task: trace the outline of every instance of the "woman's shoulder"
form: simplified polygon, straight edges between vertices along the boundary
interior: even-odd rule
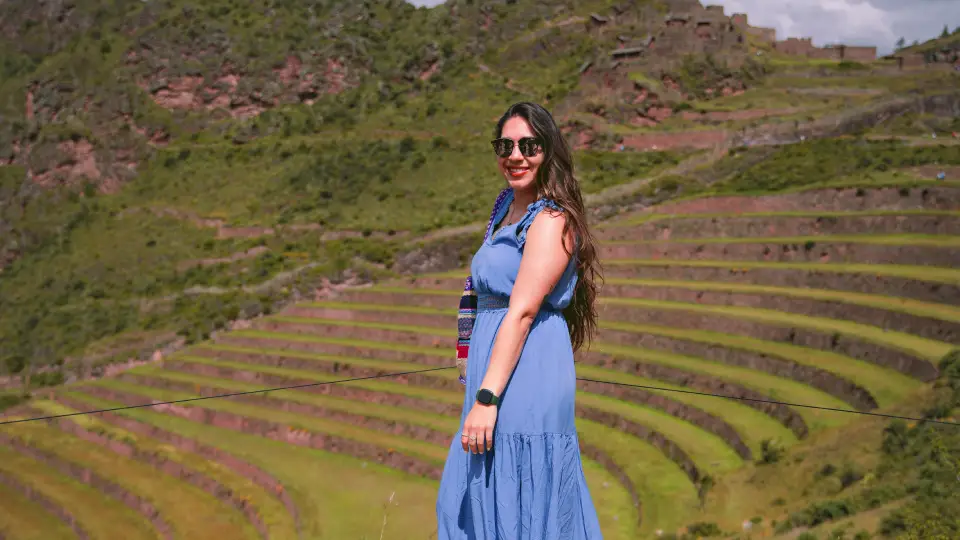
[[[563,213],[564,211],[563,207],[551,198],[540,198],[529,205],[527,210],[529,214],[535,216],[541,213],[546,213],[552,215]]]

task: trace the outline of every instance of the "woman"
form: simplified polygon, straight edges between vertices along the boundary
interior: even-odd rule
[[[574,176],[571,151],[550,114],[538,104],[520,103],[511,106],[497,124],[493,144],[499,167],[509,186],[501,208],[492,218],[492,226],[473,259],[471,273],[477,296],[477,313],[471,336],[466,368],[466,390],[460,431],[452,442],[439,489],[437,507],[439,540],[594,540],[603,537],[582,469],[574,417],[575,373],[572,353],[589,339],[597,323],[595,309],[597,264],[594,240],[588,230],[579,186]]]

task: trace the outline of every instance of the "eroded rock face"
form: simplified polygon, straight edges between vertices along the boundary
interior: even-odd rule
[[[165,109],[189,111],[224,111],[234,118],[242,119],[251,117],[282,104],[304,103],[310,105],[321,95],[334,95],[353,87],[358,82],[359,72],[348,67],[344,58],[332,57],[321,58],[315,54],[289,54],[280,65],[267,72],[260,72],[226,61],[205,76],[193,75],[173,75],[169,63],[163,61],[163,54],[152,48],[142,48],[129,54],[128,61],[134,71],[144,71],[149,66],[157,66],[138,77],[138,84],[156,104]],[[434,64],[432,72],[424,75],[424,80],[432,75],[440,65]],[[197,60],[188,56],[185,61]]]

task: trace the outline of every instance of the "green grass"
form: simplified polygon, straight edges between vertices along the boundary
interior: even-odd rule
[[[443,449],[436,446],[405,438],[381,434],[374,431],[321,418],[313,418],[278,410],[266,409],[252,405],[221,399],[219,400],[206,400],[185,404],[186,407],[195,407],[217,411],[222,411],[277,423],[295,429],[303,429],[313,432],[326,434],[375,445],[386,450],[391,448],[400,453],[434,463],[442,463],[445,457]],[[100,380],[90,384],[118,391],[144,396],[145,399],[174,400],[196,397],[194,394],[169,390],[152,388],[116,380]]]
[[[664,396],[676,401],[707,412],[724,420],[736,431],[755,455],[760,455],[760,443],[765,438],[779,439],[786,444],[791,444],[797,440],[793,432],[773,418],[758,410],[749,407],[737,401],[709,396],[690,394],[688,388],[678,385],[640,377],[615,370],[600,368],[577,364],[577,376],[597,380],[649,387],[645,391]]]
[[[102,476],[122,486],[131,492],[152,502],[178,538],[186,538],[194,536],[244,538],[252,540],[258,538],[258,534],[241,513],[233,507],[221,502],[200,489],[158,471],[151,467],[120,456],[95,445],[39,423],[22,423],[9,429],[10,435],[20,438],[29,445],[45,452],[55,454],[61,459],[85,466]]]
[[[719,237],[697,238],[679,238],[667,240],[640,240],[604,241],[603,244],[612,245],[657,244],[749,244],[764,243],[787,244],[816,244],[849,243],[872,245],[897,246],[911,246],[953,248],[960,247],[960,237],[945,235],[902,234],[898,235],[868,235],[835,235],[813,236],[783,237]]]
[[[236,337],[245,338],[255,338],[281,340],[292,342],[307,343],[320,343],[369,348],[367,349],[398,351],[436,356],[448,356],[450,351],[429,347],[371,341],[362,341],[345,338],[321,337],[289,333],[255,330],[243,330],[233,333]]]
[[[744,350],[819,368],[837,375],[860,385],[869,391],[881,406],[895,403],[923,384],[904,374],[863,361],[839,354],[800,346],[723,333],[700,330],[691,330],[660,326],[610,322],[602,322],[601,327],[611,329],[647,333]]]
[[[758,371],[711,362],[700,358],[643,349],[596,343],[595,351],[618,357],[653,363],[707,376],[718,381],[724,381],[758,391],[773,400],[838,408],[849,408],[848,404],[836,397],[793,380],[777,377]],[[795,410],[807,423],[811,429],[818,429],[839,424],[847,420],[834,414],[808,409]]]
[[[826,370],[859,384],[868,390],[881,405],[895,402],[914,389],[921,383],[901,373],[860,360],[835,353],[788,344],[710,331],[681,329],[658,326],[600,321],[600,327],[661,335],[744,350],[776,357]],[[354,326],[364,328],[380,328],[440,335],[440,331],[432,328],[388,323],[354,322],[314,318],[288,317],[274,316],[275,320],[314,324]],[[419,295],[460,296],[459,292],[440,289],[411,289],[377,285],[366,289],[370,291]],[[646,280],[606,278],[605,283],[638,283]],[[696,288],[710,282],[675,282],[680,286]],[[810,289],[814,296],[833,292]],[[790,289],[791,291],[804,292],[809,289]],[[890,302],[899,302],[896,298],[890,297]],[[904,303],[916,307],[917,306],[909,301]],[[760,287],[745,285],[751,289]],[[704,261],[689,261],[696,264]],[[767,266],[776,266],[773,262]]]
[[[955,347],[943,342],[854,322],[787,313],[766,309],[747,308],[736,306],[712,306],[677,302],[619,298],[603,298],[600,302],[611,305],[670,310],[688,311],[697,313],[712,314],[724,317],[734,317],[779,325],[801,327],[832,334],[839,333],[903,351],[934,363],[938,362]]]
[[[598,224],[597,229],[606,229],[627,228],[662,221],[714,219],[778,218],[833,218],[902,216],[960,217],[960,211],[944,210],[907,209],[903,210],[828,211],[803,211],[719,213],[710,212],[704,213],[677,214],[663,213],[643,213],[630,217],[619,218],[613,221]]]
[[[328,395],[285,390],[268,392],[269,397],[281,400],[318,406],[327,409],[405,424],[424,426],[435,430],[455,433],[459,427],[458,419],[424,412],[419,410],[351,400]],[[218,378],[158,369],[150,372],[148,376],[152,379],[168,380],[185,384],[211,387],[228,392],[240,392],[261,390],[264,386],[222,378]],[[222,362],[211,362],[207,359],[181,356],[176,359],[188,362],[195,361],[202,364],[227,366]],[[230,367],[238,367],[239,363],[231,363]],[[254,366],[246,366],[247,371]],[[142,376],[147,373],[139,372]]]
[[[249,479],[216,462],[208,460],[197,455],[182,451],[164,443],[140,436],[108,424],[91,415],[77,415],[69,418],[88,430],[107,434],[110,438],[120,440],[141,450],[162,456],[167,460],[175,461],[216,480],[231,491],[235,499],[243,499],[254,505],[267,528],[271,538],[282,539],[297,539],[296,526],[292,517],[277,499]],[[50,415],[74,414],[78,411],[53,401],[39,400],[31,403],[32,406]]]
[[[939,283],[960,285],[960,270],[938,267],[881,264],[835,263],[826,264],[814,263],[747,261],[698,260],[660,260],[638,259],[611,259],[603,261],[604,266],[625,267],[664,267],[722,268],[734,271],[762,270],[760,269],[853,274],[864,274],[874,276],[909,279]],[[430,276],[443,277],[463,277],[467,274],[452,272],[448,274],[436,274]]]
[[[298,507],[302,521],[304,537],[328,540],[347,538],[379,538],[387,499],[394,493],[395,506],[390,507],[383,538],[402,538],[410,532],[425,529],[423,524],[434,522],[437,482],[405,474],[373,462],[367,462],[345,455],[300,447],[222,428],[195,423],[181,418],[154,412],[148,409],[118,410],[122,415],[224,450],[272,474],[286,489]],[[97,408],[117,406],[115,402],[95,398],[72,390],[67,395]],[[418,537],[425,539],[430,535],[431,528]],[[124,538],[115,535],[104,538]]]
[[[41,505],[28,499],[19,492],[0,483],[0,537],[24,540],[71,540],[77,537],[72,529],[52,514],[47,512]]]
[[[635,421],[658,431],[690,453],[705,470],[728,470],[740,464],[740,457],[718,437],[703,431],[699,428],[653,408],[628,403],[581,391],[577,398],[580,402],[601,409],[628,415]],[[273,397],[306,403],[311,403],[346,411],[427,426],[436,429],[455,432],[458,427],[458,419],[420,413],[407,409],[362,403],[320,395],[283,391],[269,393]],[[217,379],[161,370],[150,370],[150,377],[217,387],[231,391],[247,391],[260,389],[262,386],[236,382],[228,379]],[[309,371],[266,367],[219,360],[215,361],[190,358],[184,360],[213,365],[219,365],[256,372],[268,372],[299,378],[319,378]],[[444,402],[462,403],[462,396],[455,392],[443,392]],[[399,389],[392,386],[391,391]]]
[[[636,511],[629,493],[619,480],[615,477],[600,464],[581,455],[582,466],[590,494],[605,538],[628,540],[636,538],[637,526]]]
[[[578,418],[577,427],[579,438],[585,442],[602,448],[624,471],[637,490],[641,504],[640,537],[647,537],[658,528],[669,530],[684,523],[697,502],[696,490],[684,472],[674,463],[668,459],[653,446],[611,428]]]
[[[597,408],[623,413],[629,411],[633,419],[662,433],[693,455],[714,455],[711,459],[704,458],[701,464],[708,468],[720,467],[725,469],[739,462],[739,457],[721,439],[694,426],[651,407],[622,402],[596,394],[580,392],[577,399]],[[450,420],[435,416],[410,414],[409,410],[386,411],[383,406],[360,404],[338,399],[343,402],[342,409],[355,411],[359,405],[361,410],[389,419],[395,416],[400,420],[418,423],[439,429],[449,429],[452,433],[458,428],[456,419]],[[328,380],[325,376],[310,371],[242,363],[219,359],[215,360],[190,357],[183,361],[228,367],[258,373],[268,373],[302,379],[321,381]],[[254,390],[264,387],[231,381],[227,379],[213,379],[182,373],[161,370],[149,367],[138,368],[136,372],[188,383],[196,382],[214,384],[218,387],[233,390]],[[441,391],[390,383],[388,378],[386,382],[376,383],[377,390],[400,394],[405,389],[404,395],[429,399],[439,402],[454,404],[462,404],[462,395],[457,392]],[[314,399],[312,394],[299,394],[292,392],[289,399],[326,405],[328,396],[315,396],[322,399]],[[349,382],[350,386],[361,386],[369,388],[370,382]],[[285,397],[288,392],[271,392],[270,396]],[[348,359],[339,363],[353,363]],[[427,417],[421,421],[418,416]]]
[[[783,296],[849,304],[937,319],[950,322],[960,322],[960,309],[948,305],[887,296],[841,291],[808,288],[769,286],[719,282],[657,280],[614,278],[609,278],[604,281],[609,284],[645,287],[668,287],[698,290]]]
[[[621,417],[646,426],[662,434],[686,452],[700,471],[707,474],[716,475],[734,470],[743,465],[743,460],[729,445],[718,436],[703,430],[699,427],[654,408],[641,406],[605,396],[580,391],[576,398],[578,403],[596,409],[614,413]]]
[[[621,347],[613,345],[597,343],[595,347],[597,351],[640,359],[707,375],[720,380],[738,381],[761,392],[766,393],[775,399],[785,399],[800,403],[810,403],[833,407],[846,407],[845,403],[837,398],[799,383],[753,370],[719,364],[701,359],[631,347]],[[372,328],[387,328],[395,330],[431,334],[437,333],[433,328],[394,324],[340,322],[318,319],[302,318],[298,322],[319,325],[331,324]],[[832,423],[826,418],[820,418],[820,413],[808,411],[798,411],[813,425],[822,422]],[[339,343],[365,347],[367,342],[361,342],[356,340],[342,339]],[[405,345],[403,349],[418,350],[437,350],[428,348]],[[303,341],[326,342],[327,338],[311,338]],[[629,325],[619,325],[615,328],[629,331],[633,328]],[[362,309],[372,309],[372,305],[357,304]],[[635,299],[621,299],[629,305]],[[614,303],[614,299],[603,299],[602,302]],[[265,337],[266,332],[260,332],[261,337]],[[602,323],[607,327],[614,328],[607,323]]]
[[[330,364],[337,363],[392,372],[404,372],[421,366],[415,364],[320,354],[291,350],[234,346],[223,344],[216,344],[193,348],[190,361],[207,363],[243,369],[254,369],[266,372],[295,377],[302,377],[306,376],[319,382],[336,381],[343,380],[342,376],[317,372],[296,370],[265,365],[253,364],[219,359],[203,358],[202,354],[204,350],[281,356],[308,360]],[[451,394],[445,391],[426,388],[422,388],[393,383],[387,380],[362,380],[345,383],[359,388],[451,403],[462,403],[462,398],[451,399]],[[439,371],[424,373],[425,376],[445,376],[453,379],[454,366],[450,366],[449,372]],[[134,373],[153,373],[152,368],[158,371],[163,368],[147,366],[137,369]]]
[[[200,425],[185,420],[140,409],[120,411],[121,414],[226,450],[268,471],[281,481],[298,504],[307,535],[311,538],[378,538],[383,510],[380,501],[396,490],[399,507],[390,509],[384,538],[409,538],[412,531],[423,531],[422,539],[430,536],[423,523],[435,523],[434,505],[436,497],[436,482],[403,474],[391,469],[346,456],[303,448],[219,428]],[[588,459],[583,459],[585,474],[606,537],[625,540],[635,538],[635,513],[628,493],[602,466]],[[83,394],[69,393],[73,397],[87,402],[93,407],[108,407],[116,404]],[[336,491],[317,489],[324,485],[337,485]]]
[[[123,505],[120,501],[112,498],[85,484],[62,475],[53,469],[5,446],[0,446],[0,468],[24,484],[28,485],[61,507],[69,510],[83,528],[94,538],[121,538],[133,540],[155,540],[158,536],[150,523],[144,517]],[[56,522],[55,518],[48,516],[48,520]]]

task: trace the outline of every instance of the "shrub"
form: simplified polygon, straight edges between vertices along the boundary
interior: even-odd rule
[[[689,534],[695,537],[706,537],[719,536],[723,535],[722,531],[716,523],[710,522],[698,522],[692,524],[687,527],[688,534]]]
[[[780,441],[775,439],[765,439],[761,441],[761,456],[758,463],[765,464],[771,464],[779,462],[785,454],[785,449]]]

